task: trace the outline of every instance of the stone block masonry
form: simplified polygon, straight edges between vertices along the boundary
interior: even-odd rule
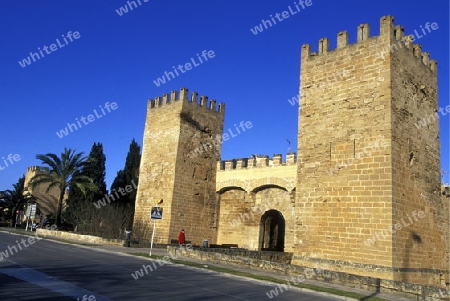
[[[389,205],[385,205],[390,188],[389,157],[385,161],[385,154],[389,154],[391,147],[389,136],[389,127],[386,121],[386,111],[389,106],[388,82],[389,64],[375,59],[378,52],[387,44],[389,39],[383,35],[369,39],[368,24],[358,27],[358,43],[347,46],[348,38],[347,32],[338,33],[337,49],[330,51],[328,38],[319,39],[318,52],[311,52],[311,45],[303,45],[301,60],[301,81],[300,94],[305,96],[300,99],[301,110],[299,120],[297,194],[295,210],[298,222],[308,227],[296,229],[296,239],[299,243],[295,247],[293,263],[309,266],[303,257],[354,262],[353,261],[391,265],[388,246],[384,246],[384,251],[373,255],[373,250],[365,250],[361,245],[365,237],[369,238],[376,227],[371,221],[389,220],[392,214]],[[336,174],[327,172],[348,157],[353,158],[374,145],[376,141],[388,141],[387,145],[381,149],[376,150],[355,164],[350,164]],[[310,89],[323,81],[327,75],[340,70],[346,70],[351,74],[326,89],[318,91]],[[374,124],[368,120],[377,120],[378,129],[374,131]],[[376,185],[378,191],[372,194],[371,188]],[[386,110],[376,110],[376,105]]]
[[[198,99],[198,93],[193,92],[189,99],[187,88],[182,88],[179,93],[179,98],[176,90],[172,92],[170,98],[168,94],[148,102],[147,113],[139,178],[147,179],[152,175],[148,181],[139,181],[137,196],[133,232],[144,239],[149,239],[151,232],[151,228],[145,228],[149,220],[150,209],[158,199],[164,199],[163,209],[164,213],[163,219],[157,222],[157,229],[155,239],[155,243],[170,243],[171,239],[176,239],[181,229],[185,230],[187,239],[194,244],[201,245],[204,239],[208,239],[211,243],[215,243],[217,236],[217,218],[219,206],[215,193],[217,162],[220,158],[220,148],[212,148],[194,157],[190,155],[201,144],[210,141],[211,137],[215,137],[222,134],[225,106],[222,102],[216,110],[216,100],[208,101],[208,97],[203,96]]]
[[[438,24],[435,22],[428,22],[423,26],[425,26],[425,30],[420,24],[420,28],[423,35],[421,35],[417,30],[414,30],[414,34],[407,36],[403,36],[401,40],[400,39],[396,41],[396,42],[389,45],[383,50],[378,54],[380,58],[384,60],[386,57],[386,53],[391,52],[391,54],[394,50],[398,51],[398,49],[403,47],[404,45],[412,43],[417,40],[427,35],[427,32],[430,33],[435,30],[439,28]],[[397,30],[404,32],[403,31],[403,27],[399,26]]]
[[[49,191],[47,189],[50,185],[47,183],[39,185],[33,188],[29,187],[29,184],[32,178],[38,174],[43,173],[48,173],[49,171],[48,167],[31,166],[27,170],[25,177],[25,181],[24,186],[29,190],[27,190],[36,200],[39,208],[42,214],[45,215],[53,214],[57,209],[60,192],[59,188],[55,186],[51,187]],[[63,201],[65,203],[66,196]]]
[[[425,130],[417,130],[413,124],[424,114],[434,112],[437,108],[436,62],[429,59],[429,54],[421,51],[421,46],[405,42],[402,26],[394,26],[394,19],[391,15],[380,18],[380,36],[370,36],[369,24],[359,24],[357,31],[357,43],[349,45],[346,31],[337,34],[337,49],[330,50],[328,38],[319,39],[318,52],[311,52],[311,45],[303,45],[301,59],[301,96],[300,105],[302,109],[299,116],[297,195],[295,209],[298,222],[309,227],[296,229],[296,240],[300,242],[295,247],[293,264],[308,265],[310,260],[338,261],[340,265],[330,266],[333,270],[413,283],[426,283],[438,286],[448,282],[448,235],[441,226],[448,215],[437,193],[440,183],[439,173],[440,167],[438,123],[434,122]],[[413,211],[423,211],[425,216],[420,223],[415,223],[402,230],[390,233],[372,247],[364,247],[363,242],[400,220]],[[386,141],[386,147],[375,150],[370,155],[340,170],[338,174],[327,174],[328,170],[346,158],[352,158],[378,140]],[[309,91],[329,74],[340,70],[349,70],[351,75],[320,91]],[[380,60],[379,53],[397,43],[403,43],[397,51],[384,53],[385,60]],[[372,269],[371,265],[386,267],[379,270]],[[353,264],[360,264],[359,268],[352,268]],[[428,197],[421,199],[421,193]]]
[[[437,64],[436,60],[431,60],[429,52],[422,52],[422,46],[418,44],[405,43],[405,47],[391,53],[387,59],[391,70],[390,79],[391,91],[390,122],[392,145],[392,207],[393,219],[397,220],[405,216],[413,210],[421,210],[425,212],[426,217],[418,224],[411,225],[407,230],[396,232],[392,238],[392,253],[393,266],[396,271],[393,275],[395,280],[413,283],[422,283],[427,280],[429,284],[441,285],[445,282],[449,283],[449,273],[448,248],[449,234],[443,226],[448,222],[449,211],[445,209],[444,204],[440,196],[440,170],[441,166],[440,157],[439,125],[437,120],[428,125],[426,129],[418,129],[413,125],[425,114],[432,114],[438,109]],[[404,37],[404,32],[401,26],[394,26],[390,44],[402,41]]]
[[[357,275],[353,273],[345,273],[333,271],[329,269],[329,263],[319,260],[311,262],[309,266],[290,265],[292,254],[288,253],[272,252],[265,252],[225,249],[211,249],[201,248],[189,251],[185,250],[180,251],[181,256],[209,262],[223,264],[260,270],[266,270],[270,272],[276,273],[280,280],[285,280],[287,285],[306,280],[304,279],[316,280],[321,282],[342,285],[349,287],[372,291],[378,291],[382,293],[387,293],[396,296],[406,297],[412,300],[447,300],[450,294],[450,291],[446,289],[440,289],[428,285],[406,284],[402,282]],[[168,252],[174,252],[178,249],[169,245]],[[374,266],[371,268],[382,269],[382,267]]]
[[[433,124],[435,121],[440,119],[440,113],[442,116],[446,116],[448,112],[449,114],[450,112],[450,105],[448,105],[445,107],[445,111],[444,112],[444,108],[440,107],[437,111],[439,112],[435,112],[424,117],[417,122],[414,123],[414,126],[418,129],[424,128],[425,127],[429,124]]]
[[[284,250],[291,253],[295,243],[294,239],[295,219],[293,207],[295,195],[295,188],[297,164],[294,153],[289,153],[284,163],[281,154],[276,154],[272,157],[260,155],[249,158],[242,158],[218,162],[216,191],[220,200],[220,206],[218,244],[234,243],[249,250],[260,250],[264,243],[261,232],[262,215],[271,210],[277,210],[285,220]]]
[[[158,199],[164,199],[164,219],[157,222],[156,243],[167,243],[176,238],[181,229],[186,229],[186,238],[198,246],[207,238],[211,244],[235,245],[248,250],[293,253],[291,265],[266,263],[285,273],[326,265],[331,275],[341,281],[391,291],[414,291],[423,296],[438,295],[438,289],[449,289],[449,201],[441,195],[439,127],[436,119],[419,128],[415,126],[425,116],[435,114],[438,109],[437,90],[437,63],[418,45],[405,38],[403,28],[395,24],[392,15],[380,18],[380,35],[371,37],[368,23],[357,26],[357,43],[349,44],[347,31],[337,33],[337,49],[330,50],[328,38],[320,38],[317,51],[312,51],[311,45],[303,45],[301,52],[300,104],[298,130],[298,155],[289,152],[284,163],[280,153],[272,157],[261,155],[224,161],[220,161],[220,144],[209,143],[223,134],[224,104],[216,111],[216,102],[204,96],[199,100],[196,92],[189,99],[187,89],[181,89],[179,98],[176,91],[148,102],[140,175],[140,179],[148,179],[139,183],[133,231],[138,238],[149,239],[153,229],[148,227],[150,209]],[[212,144],[193,156],[195,149],[206,143]],[[339,163],[350,158],[351,162],[345,165]],[[395,51],[390,51],[394,45],[402,45]],[[331,76],[340,74],[332,81],[326,82]],[[384,59],[379,54],[384,51]]]

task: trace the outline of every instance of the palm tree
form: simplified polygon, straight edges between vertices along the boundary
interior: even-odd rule
[[[16,184],[13,184],[13,189],[9,190],[1,191],[0,194],[0,209],[8,211],[6,218],[11,220],[11,225],[14,226],[16,221],[16,210],[22,210],[28,199],[24,194],[24,186],[25,178],[23,175]]]
[[[39,154],[35,157],[50,168],[48,173],[38,173],[31,179],[30,184],[32,189],[42,184],[48,184],[46,192],[48,193],[52,188],[57,187],[59,190],[59,195],[56,216],[56,222],[57,226],[61,225],[61,218],[63,198],[70,187],[77,187],[84,194],[89,191],[98,191],[92,179],[81,174],[81,171],[88,161],[87,157],[83,157],[83,152],[79,153],[75,153],[75,150],[65,148],[61,154],[61,158],[54,154],[50,153],[43,155],[44,154]]]

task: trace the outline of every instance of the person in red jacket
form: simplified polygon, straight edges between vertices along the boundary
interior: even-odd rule
[[[179,234],[178,239],[178,241],[180,245],[180,248],[184,243],[185,245],[185,233],[183,228]]]

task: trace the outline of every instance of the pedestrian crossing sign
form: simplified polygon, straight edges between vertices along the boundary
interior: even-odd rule
[[[152,207],[150,216],[152,220],[153,219],[162,219],[163,209],[164,208],[156,207]]]

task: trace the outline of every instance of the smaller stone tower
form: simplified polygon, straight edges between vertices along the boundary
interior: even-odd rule
[[[198,93],[194,92],[188,98],[188,89],[182,88],[178,97],[177,92],[173,91],[170,96],[166,94],[148,102],[138,189],[133,228],[135,236],[147,240],[151,238],[153,222],[150,218],[151,207],[156,206],[157,199],[163,199],[163,216],[162,220],[156,220],[155,242],[162,243],[170,243],[172,239],[177,239],[179,231],[184,228],[186,234],[186,240],[194,244],[201,244],[204,239],[208,239],[211,243],[215,243],[217,236],[217,217],[219,203],[215,193],[217,163],[220,158],[220,150],[224,119],[225,105],[221,102],[216,110],[216,100],[208,101],[208,97],[202,96],[198,103]]]
[[[46,215],[53,214],[56,212],[58,204],[59,192],[59,188],[55,187],[48,192],[46,192],[49,184],[40,185],[32,190],[31,187],[28,187],[31,180],[34,176],[40,173],[48,173],[49,169],[45,167],[32,166],[27,168],[27,172],[25,176],[25,180],[24,185],[25,189],[25,193],[29,192],[35,199],[42,214]]]

